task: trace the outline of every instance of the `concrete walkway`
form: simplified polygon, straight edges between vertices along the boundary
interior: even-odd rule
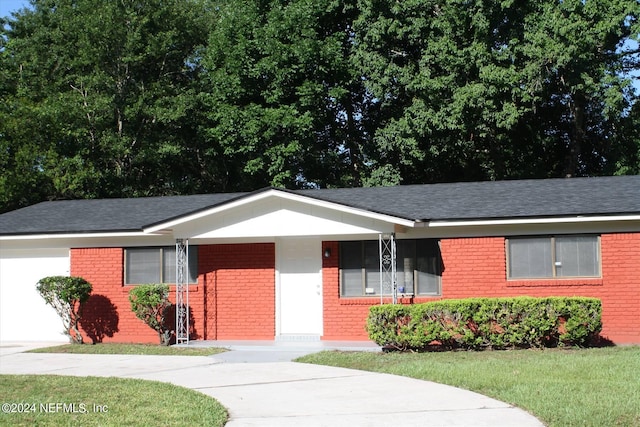
[[[109,355],[41,354],[20,352],[46,344],[0,343],[0,374],[44,374],[133,378],[161,381],[193,389],[215,398],[229,410],[230,418],[227,427],[254,426],[418,426],[543,426],[537,419],[524,411],[499,401],[471,392],[430,382],[391,375],[298,363],[287,361],[301,353],[308,354],[322,349],[310,344],[283,345],[274,343],[247,347],[242,344],[217,342],[233,351],[210,357]],[[331,347],[324,342],[323,348]]]

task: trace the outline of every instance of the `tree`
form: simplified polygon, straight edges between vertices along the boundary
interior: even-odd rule
[[[626,174],[635,175],[640,174],[640,131],[640,102],[636,102],[631,109],[628,116],[627,115],[620,130],[621,142],[614,146],[617,150],[615,158],[617,162],[611,166],[615,174]]]
[[[224,164],[229,184],[245,190],[267,185],[283,186],[291,188],[313,186],[348,186],[360,184],[363,165],[362,150],[368,136],[368,119],[366,93],[361,77],[352,66],[353,32],[351,24],[358,13],[354,1],[338,2],[327,0],[294,0],[290,1],[221,1],[201,63],[206,77],[207,133],[211,157]]]
[[[169,345],[171,337],[171,328],[166,323],[167,310],[172,306],[168,298],[169,292],[169,286],[165,284],[145,284],[133,287],[129,293],[129,299],[132,310],[138,318],[158,333],[160,345]]]
[[[404,184],[448,181],[614,174],[638,170],[637,116],[638,92],[631,83],[639,68],[640,3],[636,0],[533,0],[528,2],[476,0],[345,0],[151,0],[147,1],[33,0],[32,8],[18,13],[0,31],[0,162],[0,212],[49,198],[123,197],[251,190],[270,185],[291,188]]]
[[[64,327],[64,332],[70,339],[72,343],[83,344],[83,339],[79,329],[79,323],[82,317],[82,310],[84,305],[89,298],[92,291],[92,285],[84,279],[80,277],[54,276],[51,276],[40,279],[36,288],[47,304],[53,307],[62,320]]]
[[[50,199],[153,195],[182,193],[189,190],[198,174],[197,153],[192,146],[197,127],[192,121],[192,110],[198,106],[193,83],[198,73],[194,58],[206,39],[206,14],[201,2],[186,0],[114,1],[96,2],[89,0],[33,1],[31,9],[22,11],[3,29],[0,64],[0,141],[0,162],[8,171],[0,188],[0,201],[6,201],[8,209],[42,199],[43,193]],[[41,189],[28,197],[30,188]]]
[[[574,0],[556,3],[538,1],[533,11],[526,17],[524,37],[526,41],[518,51],[522,57],[528,87],[533,95],[534,115],[528,121],[538,121],[544,125],[538,131],[539,145],[552,146],[557,165],[554,174],[561,176],[594,175],[615,173],[620,151],[629,149],[622,131],[629,119],[628,112],[638,98],[625,72],[638,69],[640,62],[637,48],[633,49],[626,43],[639,37],[638,18],[640,14],[640,4],[636,1],[613,0],[605,1],[587,1]]]
[[[372,93],[382,112],[382,124],[376,131],[371,155],[375,170],[399,183],[584,175],[610,173],[622,141],[619,132],[626,113],[639,96],[631,90],[628,76],[623,70],[638,69],[638,53],[623,48],[625,41],[638,38],[639,3],[635,0],[580,1],[576,0],[557,2],[538,0],[522,3],[479,0],[459,2],[424,0],[405,1],[370,0],[360,2],[361,13],[355,24],[358,61]]]

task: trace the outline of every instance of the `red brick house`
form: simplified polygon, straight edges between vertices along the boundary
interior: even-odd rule
[[[460,183],[371,188],[304,190],[294,191],[270,188],[248,193],[122,199],[84,200],[46,202],[0,215],[0,340],[62,340],[60,321],[35,292],[35,283],[45,275],[79,275],[92,282],[94,290],[81,325],[88,337],[95,340],[127,342],[157,342],[157,336],[132,314],[127,298],[129,290],[140,283],[175,282],[176,239],[187,239],[189,251],[188,291],[191,339],[336,340],[367,340],[364,323],[370,306],[392,301],[380,282],[380,235],[395,235],[395,273],[398,302],[407,305],[436,299],[484,296],[591,296],[603,300],[603,336],[617,343],[640,343],[640,176]]]

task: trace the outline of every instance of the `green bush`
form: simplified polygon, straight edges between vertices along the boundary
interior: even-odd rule
[[[84,279],[80,277],[58,276],[49,276],[39,280],[36,288],[47,304],[51,305],[61,318],[64,326],[64,333],[69,337],[71,342],[82,344],[83,340],[82,336],[79,330],[79,322],[82,316],[82,311],[84,304],[88,299],[92,291],[92,285]]]
[[[383,305],[371,307],[367,321],[367,329],[370,339],[382,346],[403,350],[423,350],[435,345],[448,348],[482,349],[487,347],[492,349],[564,346],[586,346],[601,332],[601,302],[595,298],[565,297],[533,298],[529,297],[512,298],[475,298],[459,300],[445,300],[413,305]]]
[[[159,337],[160,345],[169,345],[171,337],[171,330],[166,324],[166,318],[167,312],[171,305],[169,298],[169,286],[166,284],[145,284],[136,286],[129,291],[129,299],[132,310],[136,315],[140,319],[157,332]]]

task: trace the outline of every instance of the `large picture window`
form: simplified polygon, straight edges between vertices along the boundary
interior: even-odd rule
[[[419,239],[417,240],[396,240],[396,280],[399,293],[415,295],[441,295],[441,261],[438,241],[430,239]],[[341,296],[348,297],[373,296],[380,296],[380,274],[379,241],[350,241],[348,242],[340,242],[339,248],[340,256],[340,270]]]
[[[507,243],[508,273],[508,279],[541,278],[568,277],[600,277],[600,245],[598,236],[589,235],[585,236],[526,237],[518,238],[508,238]]]
[[[125,284],[130,285],[154,283],[164,283],[175,284],[176,278],[176,248],[171,246],[165,247],[125,248]],[[197,283],[197,275],[198,265],[197,246],[189,246],[189,283]]]

